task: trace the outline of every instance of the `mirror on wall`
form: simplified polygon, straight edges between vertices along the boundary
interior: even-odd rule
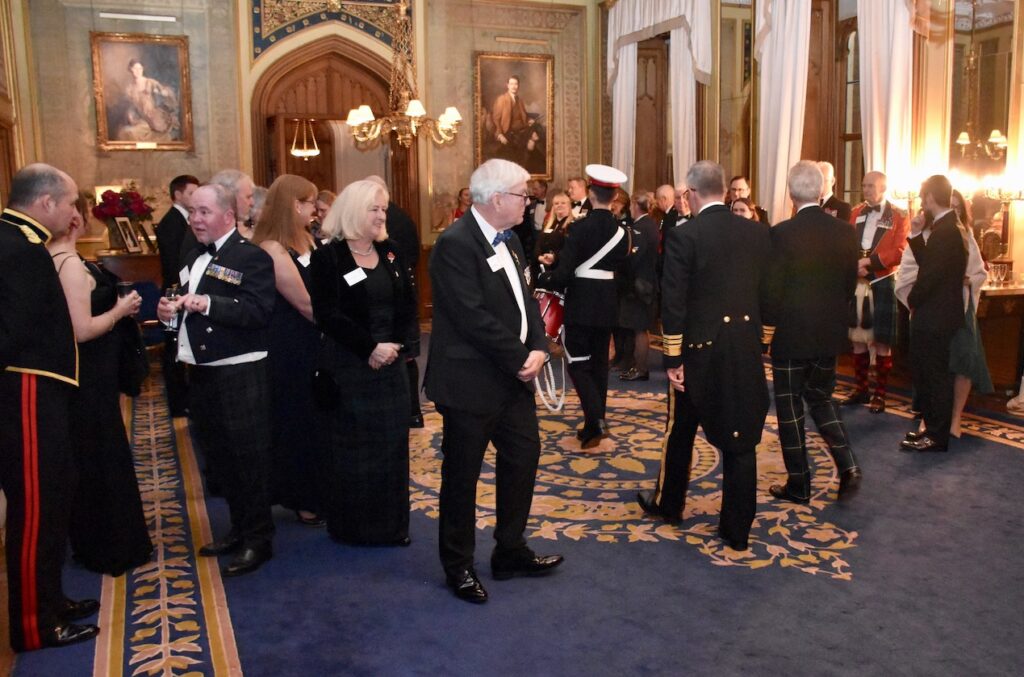
[[[953,92],[950,137],[950,166],[962,173],[976,176],[999,175],[1005,168],[1011,82],[1012,40],[1016,2],[1012,0],[956,0],[954,22],[954,59],[951,88]]]
[[[720,33],[719,111],[718,160],[729,175],[751,175],[751,132],[753,121],[753,55],[754,41],[753,8],[751,0],[736,0],[721,3]]]

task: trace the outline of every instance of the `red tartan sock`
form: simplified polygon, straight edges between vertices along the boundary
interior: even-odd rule
[[[875,395],[876,396],[884,399],[887,393],[887,384],[889,374],[892,368],[893,360],[892,355],[881,356],[876,354],[875,369],[875,378],[876,382]]]
[[[863,353],[854,353],[853,358],[857,394],[866,393],[868,389],[868,374],[870,362],[870,353],[866,351]]]

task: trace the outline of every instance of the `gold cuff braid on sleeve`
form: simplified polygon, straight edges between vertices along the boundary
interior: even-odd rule
[[[683,334],[678,334],[674,335],[666,334],[662,336],[664,351],[665,355],[671,357],[677,357],[681,356],[683,341]]]
[[[762,344],[770,344],[773,339],[775,331],[775,326],[765,325],[762,328],[762,335],[761,340]]]

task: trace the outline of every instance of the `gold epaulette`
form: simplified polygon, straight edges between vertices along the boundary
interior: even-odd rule
[[[32,244],[42,244],[42,240],[32,229],[25,225],[20,225],[19,223],[18,227],[22,232],[28,241]]]
[[[762,330],[761,344],[771,344],[774,336],[775,331],[775,327],[770,325],[763,325]]]
[[[683,343],[683,335],[681,334],[672,335],[668,334],[664,334],[662,338],[664,354],[669,357],[677,357],[681,356]]]

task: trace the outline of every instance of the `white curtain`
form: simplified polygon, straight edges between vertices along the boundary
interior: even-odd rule
[[[890,176],[890,183],[915,179],[911,176],[912,128],[911,92],[913,72],[913,35],[914,17],[907,0],[858,0],[858,26],[862,136],[866,171],[880,171]]]
[[[766,0],[758,4],[755,51],[760,65],[760,118],[757,186],[753,195],[768,212],[773,224],[789,217],[792,207],[788,194],[786,181],[789,168],[800,160],[805,110],[811,11],[811,0]]]
[[[635,142],[637,55],[637,42],[665,32],[671,32],[670,67],[670,104],[673,116],[672,137],[676,181],[682,180],[686,169],[695,160],[696,138],[696,81],[709,82],[711,66],[711,47],[710,0],[621,0],[609,11],[608,56],[609,93],[612,99],[613,125],[612,164],[624,172],[631,182],[634,172]]]

